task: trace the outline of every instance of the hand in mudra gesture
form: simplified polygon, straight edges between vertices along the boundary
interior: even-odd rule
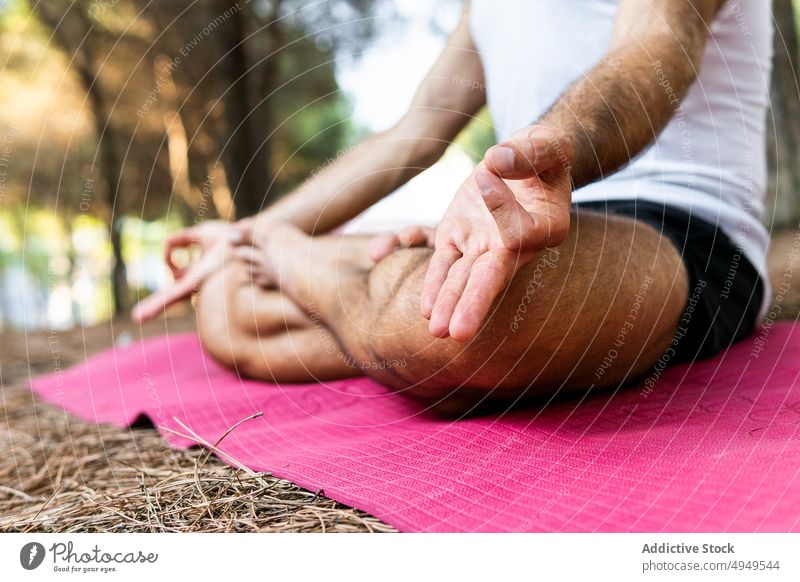
[[[569,229],[572,187],[569,166],[572,156],[570,144],[559,129],[541,126],[533,126],[518,131],[508,140],[491,148],[457,192],[436,231],[433,255],[424,281],[421,298],[422,313],[429,321],[429,330],[434,336],[465,342],[475,336],[489,312],[491,305],[521,267],[532,260],[536,253],[544,248],[557,246],[565,240]]]

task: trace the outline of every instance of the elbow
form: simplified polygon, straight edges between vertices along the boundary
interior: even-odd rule
[[[393,137],[404,141],[409,146],[408,155],[409,165],[424,168],[428,168],[437,162],[451,144],[453,139],[460,130],[469,120],[469,116],[442,108],[438,105],[429,103],[424,106],[415,106],[409,109],[398,122],[389,132]]]
[[[451,137],[441,126],[441,117],[429,112],[412,109],[391,129],[387,133],[386,137],[404,144],[406,165],[410,168],[424,169],[429,167],[439,160],[451,142]]]
[[[442,156],[449,145],[451,141],[431,138],[422,138],[416,147],[415,157],[420,167],[428,168],[437,162]]]

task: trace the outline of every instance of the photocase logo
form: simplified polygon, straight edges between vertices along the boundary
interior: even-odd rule
[[[45,549],[43,545],[37,542],[30,542],[23,546],[20,552],[20,562],[23,568],[27,570],[33,570],[40,566],[45,557]]]

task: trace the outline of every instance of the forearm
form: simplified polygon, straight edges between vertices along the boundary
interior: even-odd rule
[[[572,143],[574,153],[571,170],[573,185],[577,188],[607,176],[621,168],[651,143],[670,120],[678,103],[688,87],[692,78],[686,67],[681,64],[677,65],[668,57],[666,61],[646,54],[641,50],[634,50],[622,55],[611,53],[586,76],[574,84],[537,123],[557,127],[563,130]],[[666,79],[674,85],[671,93],[660,86],[656,68],[663,70]]]
[[[329,231],[355,216],[396,189],[436,161],[459,132],[485,103],[484,80],[481,62],[468,30],[469,2],[465,2],[463,16],[450,36],[444,49],[417,89],[407,113],[393,128],[370,138],[325,166],[299,188],[263,212],[258,220],[289,222],[308,233],[319,234]]]
[[[425,137],[428,125],[436,122],[421,112],[408,114],[390,130],[376,134],[341,154],[335,160],[324,165],[297,189],[263,211],[257,219],[262,222],[288,222],[308,233],[321,234],[329,231],[344,223],[389,194],[435,162],[448,146],[446,141]]]
[[[611,49],[591,71],[572,85],[537,123],[557,127],[564,131],[573,145],[572,178],[576,188],[607,176],[621,168],[653,142],[675,114],[682,100],[696,77],[708,33],[708,27],[718,7],[714,2],[687,2],[681,14],[661,0],[653,3],[656,17],[644,18],[638,12],[618,23]],[[640,3],[635,9],[643,9]]]

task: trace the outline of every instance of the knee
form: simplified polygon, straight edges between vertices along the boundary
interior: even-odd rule
[[[249,284],[240,267],[232,264],[210,276],[199,290],[196,307],[199,339],[204,350],[218,363],[242,376],[269,381],[293,381],[298,375],[294,347],[286,333],[286,319],[282,311],[280,317],[275,317],[284,327],[273,326],[271,322],[263,323],[261,331],[252,329],[253,313],[247,314],[250,304],[244,299],[252,293]],[[274,328],[283,330],[279,333],[268,333],[264,330]]]
[[[197,296],[196,313],[199,339],[203,349],[219,363],[228,368],[234,368],[236,364],[237,345],[240,340],[240,331],[235,327],[231,313],[233,305],[232,299],[237,284],[239,274],[234,266],[227,266],[208,277],[200,288]]]
[[[255,338],[239,327],[230,316],[231,304],[229,300],[230,295],[225,292],[225,273],[218,273],[209,278],[199,292],[197,306],[198,331],[200,342],[205,352],[213,358],[218,364],[243,376],[258,377],[258,372],[265,364],[253,354],[253,345]]]
[[[515,282],[506,299],[499,299],[484,327],[470,342],[462,343],[449,338],[441,339],[429,334],[427,320],[421,315],[420,298],[422,285],[431,254],[429,250],[409,249],[392,255],[374,267],[369,280],[371,296],[379,302],[367,342],[368,349],[355,356],[368,362],[364,367],[365,372],[376,380],[401,393],[421,401],[441,413],[455,415],[481,410],[503,403],[532,398],[558,385],[556,381],[562,370],[552,360],[558,349],[558,337],[545,329],[538,309],[526,312],[526,333],[515,331],[514,314],[527,281]]]
[[[470,403],[487,398],[493,400],[491,387],[505,374],[497,374],[500,366],[508,373],[508,350],[499,352],[491,347],[498,330],[487,330],[467,344],[435,337],[428,332],[428,321],[422,316],[420,304],[421,289],[431,254],[430,249],[406,249],[394,253],[376,265],[369,277],[370,296],[375,303],[375,312],[366,340],[352,355],[359,361],[366,374],[394,390],[424,401],[438,410],[450,413],[459,412]]]
[[[429,339],[425,333],[427,322],[421,315],[419,297],[422,282],[431,252],[427,249],[402,249],[396,251],[378,263],[369,274],[367,282],[371,307],[368,328],[358,345],[348,346],[351,355],[362,364],[366,372],[374,371],[382,382],[391,386],[401,385],[407,382],[407,377],[411,367],[409,358],[422,347],[422,343]]]

